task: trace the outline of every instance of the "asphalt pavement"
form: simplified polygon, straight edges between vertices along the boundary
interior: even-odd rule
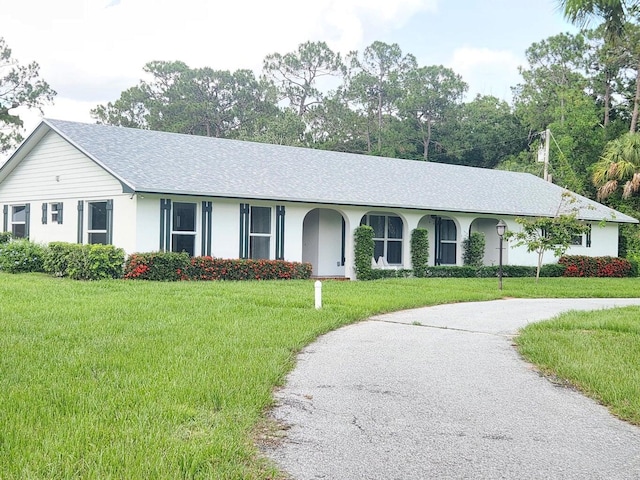
[[[640,428],[616,419],[607,409],[574,390],[556,384],[541,376],[513,349],[513,336],[521,326],[571,310],[590,310],[640,304],[640,299],[512,299],[495,301],[444,305],[386,314],[328,333],[303,350],[283,389],[276,394],[278,404],[271,414],[286,430],[282,441],[265,449],[265,454],[294,480],[329,479],[399,479],[640,479]]]

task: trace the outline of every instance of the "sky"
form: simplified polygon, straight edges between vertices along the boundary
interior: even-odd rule
[[[415,55],[420,66],[443,65],[451,68],[469,84],[469,100],[477,94],[493,95],[511,101],[511,87],[519,83],[518,65],[525,65],[525,51],[531,44],[563,32],[576,30],[563,19],[555,0],[179,0],[0,0],[1,24],[0,34],[12,50],[12,58],[22,64],[38,62],[41,75],[57,93],[53,105],[44,106],[44,117],[93,123],[89,111],[98,105],[117,100],[121,92],[137,84],[144,77],[143,66],[153,60],[182,61],[192,68],[207,66],[217,70],[253,69],[259,75],[265,55],[276,52],[283,54],[296,50],[299,44],[308,41],[324,41],[335,51],[344,54],[354,50],[361,51],[375,41],[398,44],[403,52]],[[41,112],[18,110],[28,132],[36,126],[42,117]]]

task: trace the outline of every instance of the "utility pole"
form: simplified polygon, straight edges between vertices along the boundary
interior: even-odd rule
[[[545,132],[541,132],[541,138],[544,143],[540,145],[538,153],[538,162],[544,163],[544,168],[543,179],[550,182],[551,178],[548,171],[549,163],[551,133],[548,127]]]

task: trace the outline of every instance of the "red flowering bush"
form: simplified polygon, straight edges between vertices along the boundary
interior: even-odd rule
[[[223,259],[207,256],[202,257],[192,257],[190,265],[185,273],[186,277],[191,280],[265,280],[288,279],[308,279],[311,275],[312,268],[309,263],[291,262],[279,260]]]
[[[152,252],[148,253],[136,253],[129,256],[125,264],[125,268],[124,279],[138,279],[162,281],[175,281],[185,279],[182,272],[187,270],[190,264],[190,259],[187,253],[163,252]]]
[[[311,277],[312,267],[309,263],[291,262],[276,260],[259,260],[223,259],[206,256],[189,258],[187,253],[159,252],[131,254],[126,263],[124,278],[167,281],[188,280],[264,280],[287,279],[307,279]]]
[[[564,256],[559,259],[559,263],[566,266],[564,276],[569,277],[626,277],[631,276],[633,270],[632,265],[628,260],[620,258],[607,256],[603,257],[573,256]]]

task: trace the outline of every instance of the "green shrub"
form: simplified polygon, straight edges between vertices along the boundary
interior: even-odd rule
[[[546,264],[542,265],[540,272],[540,277],[562,277],[564,274],[566,269],[566,265],[561,264]]]
[[[414,276],[419,277],[425,277],[429,258],[429,249],[428,230],[423,228],[416,228],[411,233],[411,238],[410,243],[412,267]]]
[[[175,281],[187,279],[186,272],[190,265],[190,258],[188,254],[184,252],[179,253],[158,251],[159,252],[138,253],[133,254],[128,257],[125,266],[124,279],[139,279],[159,281]]]
[[[463,264],[469,266],[475,266],[477,267],[482,266],[485,250],[486,243],[484,234],[480,232],[472,232],[468,237],[464,239],[462,243],[463,253]]]
[[[371,269],[369,280],[374,280],[388,278],[405,278],[410,277],[414,274],[413,270],[409,269]]]
[[[8,243],[11,240],[12,236],[11,232],[0,232],[0,244]]]
[[[68,276],[68,262],[71,255],[74,250],[82,247],[82,245],[63,242],[52,242],[47,245],[44,261],[44,271],[49,274],[54,276],[61,277]]]
[[[44,271],[54,276],[67,277],[78,280],[98,280],[110,278],[121,278],[123,274],[123,268],[125,256],[124,250],[117,248],[112,245],[88,245],[59,242],[52,242],[47,246],[44,264]]]
[[[571,256],[567,255],[560,258],[558,263],[567,266],[563,276],[572,277],[625,277],[632,276],[633,272],[633,267],[630,261],[622,258],[605,256],[601,257],[592,257],[575,255]]]
[[[426,277],[447,278],[471,278],[477,276],[477,268],[469,266],[431,266],[426,268],[425,275]]]
[[[374,253],[374,231],[372,227],[366,225],[362,225],[355,229],[354,236],[355,266],[356,278],[360,280],[367,280],[372,279],[372,270],[371,263]]]
[[[43,263],[45,255],[45,250],[42,245],[32,242],[27,239],[19,239],[0,244],[0,270],[10,273],[39,272],[43,272]]]
[[[477,267],[469,266],[432,266],[427,268],[426,277],[443,278],[489,278],[498,277],[499,273],[499,265]],[[503,277],[509,278],[522,277],[535,277],[537,268],[532,266],[508,265],[502,265]],[[542,267],[540,275],[546,277],[556,277],[561,276],[565,269],[564,265],[548,264]]]
[[[629,276],[631,277],[635,277],[639,276],[640,269],[640,262],[634,257],[626,259],[630,262],[631,267],[631,271],[629,272]]]

